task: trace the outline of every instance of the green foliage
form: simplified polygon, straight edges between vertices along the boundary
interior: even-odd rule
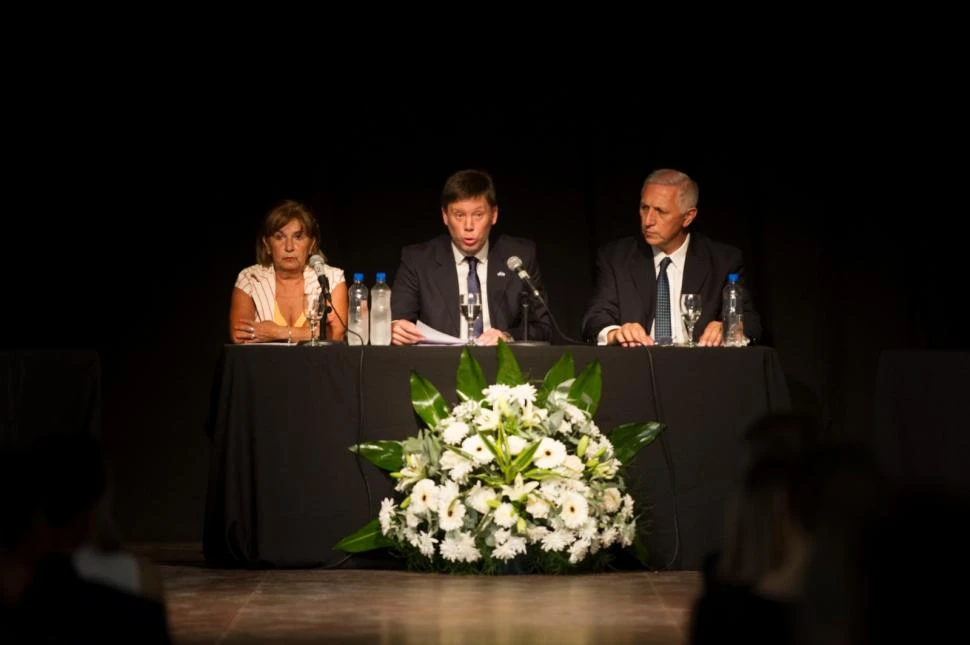
[[[338,543],[334,545],[333,549],[343,551],[349,553],[357,553],[364,552],[393,545],[393,541],[383,535],[381,529],[378,519],[375,518],[354,533],[343,538]]]
[[[349,448],[376,466],[384,470],[393,472],[403,468],[402,442],[386,440],[373,441],[354,445]]]
[[[595,416],[600,401],[602,385],[602,367],[597,359],[588,364],[576,379],[569,390],[569,401],[579,408],[587,411],[591,416]]]

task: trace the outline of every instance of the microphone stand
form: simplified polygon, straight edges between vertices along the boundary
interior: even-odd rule
[[[531,294],[528,289],[524,289],[520,294],[520,299],[522,311],[523,327],[523,338],[520,340],[516,340],[511,343],[517,346],[546,346],[550,345],[549,341],[543,341],[529,340],[529,314]]]

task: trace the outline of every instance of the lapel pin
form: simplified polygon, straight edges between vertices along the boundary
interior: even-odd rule
[[[505,277],[505,275],[506,275],[504,271],[498,271],[496,274],[497,277]]]

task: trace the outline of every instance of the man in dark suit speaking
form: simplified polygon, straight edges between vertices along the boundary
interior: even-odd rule
[[[441,199],[441,214],[448,232],[426,242],[404,247],[392,290],[392,343],[396,345],[413,345],[425,339],[414,322],[418,320],[441,332],[467,340],[469,332],[479,345],[495,345],[500,338],[510,341],[523,338],[521,296],[525,284],[507,264],[509,257],[518,257],[536,288],[543,289],[534,243],[526,239],[502,235],[490,241],[490,232],[499,217],[494,181],[487,173],[477,170],[461,170],[446,180]],[[549,340],[552,324],[548,311],[536,303],[529,303],[529,340]],[[482,315],[470,325],[460,314],[460,298],[470,293],[480,295]]]
[[[694,328],[694,338],[701,346],[717,346],[722,344],[721,294],[730,273],[743,277],[742,255],[739,249],[710,239],[689,229],[697,214],[698,186],[687,174],[676,170],[662,169],[649,174],[642,187],[639,209],[641,236],[624,238],[606,245],[598,251],[596,285],[582,322],[583,336],[587,341],[602,345],[641,346],[659,344],[681,344],[687,340],[680,313],[680,294],[699,293],[703,302],[701,316]],[[745,289],[743,307],[743,332],[751,341],[758,339],[762,332],[760,318],[754,307],[749,290]]]

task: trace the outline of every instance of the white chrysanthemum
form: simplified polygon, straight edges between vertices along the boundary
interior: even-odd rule
[[[506,497],[511,501],[519,501],[534,490],[539,486],[539,482],[533,481],[526,484],[523,479],[521,473],[516,475],[513,486],[502,485],[502,495]]]
[[[589,419],[588,414],[574,405],[567,402],[563,407],[563,409],[570,423],[571,423],[575,426],[585,426]]]
[[[584,540],[578,540],[571,545],[569,551],[570,554],[569,563],[576,564],[582,561],[586,557],[591,541],[583,539]]]
[[[421,514],[435,508],[437,504],[438,489],[433,480],[427,479],[423,479],[416,483],[411,494],[411,503],[408,509],[417,514]]]
[[[446,481],[438,486],[437,505],[440,507],[449,505],[450,503],[458,498],[461,492],[459,487],[454,481]]]
[[[520,537],[513,537],[496,547],[493,551],[493,556],[501,560],[509,560],[520,554],[526,553],[526,542],[524,538]]]
[[[633,543],[635,534],[635,521],[620,527],[620,542],[624,547],[628,547]]]
[[[600,537],[600,544],[606,549],[616,542],[619,537],[619,530],[615,527],[610,527],[603,531]]]
[[[536,408],[531,402],[526,404],[522,411],[520,418],[523,427],[532,428],[541,425],[544,420],[548,417],[548,411],[542,408]]]
[[[423,518],[415,513],[413,506],[408,506],[405,512],[405,519],[406,525],[408,529],[416,529],[420,524],[423,520]]]
[[[536,397],[536,388],[531,384],[527,383],[512,387],[509,396],[512,400],[519,404],[519,406],[524,407],[528,404],[534,402]]]
[[[504,384],[495,384],[487,387],[483,392],[486,400],[494,409],[503,404],[507,404],[511,398],[512,390],[511,386]]]
[[[441,530],[448,531],[460,529],[465,515],[466,509],[464,505],[455,498],[451,503],[439,505],[439,525]]]
[[[459,545],[460,555],[465,562],[473,562],[479,560],[481,557],[481,553],[476,546],[474,538],[468,533],[463,532],[458,535],[457,540]]]
[[[586,521],[588,517],[588,503],[584,496],[578,493],[565,493],[560,500],[560,515],[567,527],[575,529],[583,525]]]
[[[510,538],[512,534],[510,529],[495,529],[492,533],[492,543],[495,545],[499,545],[503,543]]]
[[[395,503],[393,499],[389,498],[383,498],[381,508],[379,514],[379,521],[381,526],[382,534],[387,535],[391,528],[395,509]]]
[[[422,554],[427,557],[432,557],[435,552],[435,545],[438,541],[431,532],[424,532],[417,535],[417,543],[413,546],[417,546]]]
[[[450,533],[442,542],[440,548],[440,552],[445,559],[451,561],[458,561],[473,562],[478,560],[482,557],[480,551],[476,548],[474,539],[468,532]]]
[[[450,478],[456,482],[461,483],[465,483],[474,466],[472,462],[454,451],[447,450],[442,456],[439,462],[441,469],[449,474]]]
[[[500,422],[500,414],[496,411],[485,408],[481,408],[474,420],[474,423],[477,428],[481,430],[493,430],[497,429]]]
[[[453,408],[452,415],[457,419],[467,420],[470,417],[475,415],[478,411],[480,407],[479,402],[475,400],[468,400],[461,403]]]
[[[534,518],[540,519],[548,517],[550,506],[547,502],[537,495],[532,494],[527,498],[526,511]]]
[[[476,463],[481,464],[486,464],[490,462],[495,458],[492,452],[488,449],[480,436],[476,434],[468,437],[462,443],[462,450],[466,453],[472,456]]]
[[[454,421],[447,425],[442,435],[445,442],[451,445],[458,445],[468,434],[470,429],[467,423],[460,421]]]
[[[546,535],[550,533],[549,529],[544,526],[532,526],[527,529],[527,535],[529,543],[540,543]]]
[[[545,436],[541,441],[533,459],[534,464],[540,468],[547,469],[551,469],[562,464],[567,454],[565,446],[562,442]]]
[[[512,504],[508,503],[501,503],[495,511],[494,520],[501,527],[509,528],[513,526],[518,518],[518,514]]]
[[[630,520],[633,516],[633,510],[634,502],[632,497],[627,493],[623,498],[623,505],[620,511],[620,516],[625,520]]]
[[[466,497],[466,503],[481,514],[486,514],[490,509],[489,502],[498,500],[498,496],[495,490],[489,487],[482,486],[481,482],[476,482],[475,486],[470,490]]]
[[[568,421],[563,419],[555,431],[561,434],[568,435],[572,433],[573,429],[572,425]]]
[[[612,513],[616,512],[620,507],[622,498],[621,493],[616,487],[605,488],[603,492],[603,502],[604,508],[607,512]]]
[[[560,481],[560,493],[559,497],[569,492],[576,493],[586,496],[589,491],[589,488],[582,478],[571,479],[563,478]]]
[[[561,551],[573,542],[575,538],[573,533],[564,529],[559,529],[545,535],[542,539],[542,549],[545,551]]]
[[[572,479],[577,479],[582,476],[585,466],[581,459],[575,455],[569,454],[564,460],[560,468],[555,469],[565,477]]]
[[[454,537],[446,536],[439,549],[443,559],[454,562],[462,560],[461,549],[458,540]]]
[[[594,518],[590,517],[577,532],[580,539],[591,541],[595,539],[598,533],[597,523]]]
[[[509,435],[507,438],[509,446],[509,450],[511,455],[515,456],[519,454],[528,446],[529,442],[520,436],[514,435]]]

